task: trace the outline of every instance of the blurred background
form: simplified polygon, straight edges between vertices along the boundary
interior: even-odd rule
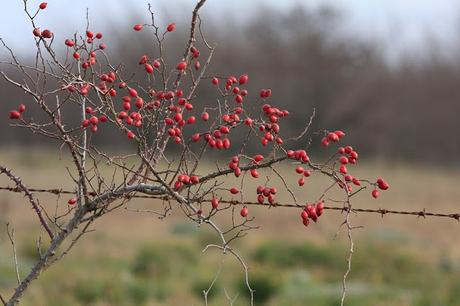
[[[249,91],[256,94],[262,87],[273,89],[272,103],[291,111],[291,119],[285,122],[285,134],[295,133],[301,129],[315,108],[314,129],[344,129],[347,133],[347,141],[358,149],[363,160],[358,166],[363,177],[385,176],[392,188],[376,202],[367,195],[358,200],[356,206],[459,212],[460,116],[460,3],[454,0],[382,0],[228,1],[208,0],[201,13],[203,30],[208,42],[218,45],[209,74],[250,74]],[[215,236],[186,222],[179,214],[160,222],[155,217],[121,211],[96,224],[97,231],[91,234],[60,264],[50,270],[25,298],[25,305],[105,305],[203,305],[201,291],[206,288],[223,261],[222,281],[218,282],[212,300],[214,305],[223,305],[225,288],[232,294],[241,294],[236,305],[247,305],[243,281],[235,263],[219,254],[202,255],[201,250]],[[456,221],[360,215],[353,222],[366,228],[356,231],[357,252],[350,280],[350,298],[347,305],[460,305],[460,270],[459,225]],[[343,233],[335,238],[341,215],[332,213],[320,223],[305,230],[299,222],[292,222],[298,212],[259,209],[256,221],[262,228],[242,240],[239,246],[252,269],[259,305],[337,305],[341,278],[345,268],[347,241]],[[93,32],[103,32],[109,55],[126,64],[126,74],[136,71],[139,56],[149,51],[151,43],[147,34],[133,35],[132,24],[150,22],[146,1],[50,1],[46,13],[37,17],[38,24],[55,32],[56,47],[65,51],[62,41],[85,28],[87,7]],[[71,183],[65,170],[67,159],[52,164],[48,161],[59,157],[58,149],[25,130],[8,128],[7,112],[19,103],[32,104],[21,92],[0,80],[0,162],[15,169],[31,186],[46,187]],[[35,257],[35,241],[38,228],[22,196],[0,193],[0,227],[10,220],[25,243],[19,249],[24,274]],[[31,61],[33,39],[21,0],[3,2],[0,14],[0,35],[23,61]],[[166,49],[172,63],[177,62],[183,50],[194,1],[151,1],[160,25],[177,22],[177,29],[167,40]],[[14,271],[11,264],[11,248],[5,232],[0,230],[0,293],[5,292],[14,285]],[[110,150],[120,150],[109,131],[102,131],[95,140]],[[213,104],[215,97],[209,85],[199,91],[204,104]],[[21,75],[3,65],[1,69],[17,80]],[[52,206],[63,199],[44,197],[42,202]],[[307,188],[306,197],[321,187],[318,181]],[[8,54],[1,48],[0,61],[9,61]],[[30,107],[29,116],[38,116],[38,110]],[[149,207],[149,203],[139,201],[139,207]],[[40,1],[29,1],[33,8]]]

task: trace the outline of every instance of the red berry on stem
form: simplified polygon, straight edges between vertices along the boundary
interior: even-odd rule
[[[41,36],[41,32],[39,28],[34,28],[33,33],[33,34],[35,37],[39,37]]]
[[[74,41],[70,39],[66,39],[65,41],[65,45],[69,47],[73,47],[75,44],[75,42]]]
[[[193,116],[192,116],[188,118],[187,121],[188,124],[192,124],[196,122],[196,118]]]
[[[247,207],[243,207],[240,212],[240,214],[243,218],[247,217],[248,213],[248,211]]]
[[[336,134],[331,132],[331,133],[328,134],[327,139],[330,141],[335,142],[339,141],[339,136]]]
[[[187,67],[187,63],[184,61],[182,61],[178,63],[176,67],[177,70],[182,71],[186,69]]]
[[[208,121],[209,119],[209,113],[205,112],[203,112],[201,116],[202,120],[204,121]]]
[[[324,202],[320,201],[322,202],[317,203],[316,206],[316,212],[318,216],[321,216],[324,210]]]
[[[91,124],[96,125],[98,124],[99,120],[96,116],[93,116],[89,119]]]
[[[301,186],[303,186],[305,184],[305,180],[304,177],[301,177],[298,181],[298,185]]]
[[[344,137],[345,135],[345,133],[344,132],[340,130],[336,130],[334,133],[340,138]]]
[[[376,199],[379,197],[380,193],[378,190],[379,189],[374,189],[372,192],[372,197],[374,197]]]
[[[241,75],[239,79],[239,83],[240,85],[244,84],[248,82],[248,77],[249,79],[248,75]]]
[[[153,73],[154,69],[151,64],[146,63],[145,66],[145,68],[146,72],[150,74]]]
[[[72,198],[68,200],[68,204],[71,205],[75,205],[77,202],[77,198]]]
[[[194,175],[190,177],[190,181],[192,184],[196,184],[199,183],[199,177]]]
[[[253,158],[257,163],[263,160],[264,159],[263,155],[257,154],[259,155],[255,155]]]
[[[41,33],[41,36],[44,38],[50,38],[54,35],[53,34],[50,30],[46,29]]]
[[[144,103],[143,99],[139,97],[136,99],[136,100],[135,104],[138,109],[142,108]]]
[[[233,187],[230,189],[230,193],[234,194],[238,194],[239,192],[239,190],[235,187]],[[238,167],[237,169],[239,169]]]
[[[10,111],[9,116],[10,119],[15,120],[20,118],[20,114],[19,112],[14,110],[15,111]]]
[[[116,90],[112,88],[112,89],[109,90],[109,94],[111,97],[115,97],[117,95],[117,91]]]
[[[259,194],[257,198],[257,200],[259,204],[263,204],[265,200],[264,195],[260,194]]]
[[[138,95],[137,91],[135,89],[131,88],[129,88],[129,95],[132,97],[137,97]]]
[[[136,31],[141,31],[143,26],[141,24],[137,24],[135,25],[134,25],[133,29]]]
[[[302,210],[301,215],[300,215],[303,220],[308,219],[309,216],[307,211],[306,210]]]
[[[148,59],[147,55],[143,55],[143,57],[142,55],[139,61],[139,65],[142,65],[147,63]]]
[[[211,203],[213,209],[217,209],[219,204],[219,200],[216,198],[212,198]]]
[[[174,31],[174,30],[176,26],[176,24],[174,23],[172,23],[167,26],[167,31],[170,32]]]
[[[309,204],[309,205],[306,206],[306,210],[308,214],[309,218],[310,218],[315,222],[317,221],[318,217],[315,206]]]
[[[46,9],[47,5],[47,2],[42,2],[41,4],[40,2],[39,8],[42,10]]]
[[[18,109],[19,113],[23,113],[26,109],[26,106],[24,104],[20,104],[18,107]]]
[[[131,131],[128,131],[127,136],[129,139],[134,139],[135,138],[135,134]]]
[[[199,141],[200,137],[200,134],[198,133],[196,133],[192,135],[192,141],[195,142]]]

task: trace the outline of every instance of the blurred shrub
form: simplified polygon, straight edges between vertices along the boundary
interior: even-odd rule
[[[134,281],[127,283],[125,287],[127,295],[130,301],[133,302],[133,305],[144,305],[147,301],[149,297],[149,293],[150,291],[145,281],[140,282],[138,281]]]
[[[267,242],[256,249],[252,256],[254,260],[262,264],[270,264],[284,267],[307,266],[317,267],[321,266],[330,269],[341,269],[344,265],[344,251],[334,246],[333,248],[323,247],[308,243],[302,244],[292,244],[281,242]]]
[[[80,280],[76,285],[74,291],[74,295],[76,300],[84,304],[90,304],[96,302],[99,298],[103,297],[104,289],[104,284],[100,280],[89,279],[85,280]]]
[[[174,272],[182,269],[191,268],[196,261],[197,252],[191,247],[185,244],[160,244],[156,245],[146,245],[140,248],[135,256],[130,269],[133,274],[140,277],[147,277],[157,280],[170,277],[174,274]]]
[[[192,235],[196,234],[199,230],[199,228],[194,223],[190,222],[177,222],[179,223],[175,223],[171,229],[171,233],[172,233],[176,235]]]
[[[39,254],[37,248],[37,242],[32,238],[25,238],[27,239],[22,239],[20,245],[19,243],[19,247],[18,252],[20,256],[29,261],[35,261],[39,259]]]
[[[255,304],[264,304],[270,299],[278,294],[282,282],[281,281],[280,272],[269,269],[259,268],[251,271],[250,278],[250,283],[251,287],[254,291],[254,300]],[[236,285],[238,292],[239,292],[248,299],[250,299],[250,294],[249,290],[246,285],[244,279],[238,278],[236,281]]]

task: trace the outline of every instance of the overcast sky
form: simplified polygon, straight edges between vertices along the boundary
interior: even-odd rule
[[[300,3],[306,6],[317,6],[323,4],[331,4],[340,8],[346,14],[347,26],[351,31],[368,38],[386,41],[391,37],[397,36],[397,41],[392,46],[398,50],[417,50],[425,39],[427,32],[437,37],[442,41],[447,43],[455,37],[459,23],[460,1],[456,0],[208,0],[203,13],[217,16],[247,19],[262,5],[270,5],[282,10],[287,10]],[[147,21],[148,16],[145,10],[147,1],[141,0],[130,1],[122,0],[48,0],[47,13],[39,16],[39,24],[55,29],[72,33],[81,27],[85,22],[85,10],[89,8],[94,28],[103,28],[104,19],[121,20],[131,12],[137,12],[144,15]],[[30,35],[31,29],[24,14],[22,0],[2,0],[2,8],[0,12],[0,36],[17,48],[24,46],[24,38]],[[183,13],[189,13],[195,1],[187,0],[150,0],[154,7],[168,9],[170,19],[178,18]],[[36,8],[41,1],[29,0],[29,6]]]

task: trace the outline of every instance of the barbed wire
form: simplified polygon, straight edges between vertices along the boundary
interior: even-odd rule
[[[410,211],[376,208],[352,208],[350,212],[357,213],[372,213],[381,215],[383,217],[388,214],[397,215],[410,215],[424,218],[428,217],[449,218],[454,219],[460,222],[460,213],[446,213],[432,212],[428,211],[424,208],[418,211]],[[290,208],[301,208],[305,206],[289,203],[260,204],[259,202],[247,201],[228,200],[220,199],[220,203],[235,205],[245,205],[266,206]],[[46,193],[57,195],[66,194],[75,194],[75,192],[67,190],[54,188],[52,189],[28,188],[29,192]],[[175,200],[171,197],[167,196],[141,195],[136,194],[134,195],[125,195],[126,198],[150,199],[165,200]],[[348,207],[329,206],[325,205],[323,209],[328,210],[344,212],[348,211]],[[4,186],[0,186],[0,190],[21,193],[21,189],[17,187]],[[96,192],[90,192],[88,196],[97,196]],[[210,202],[210,199],[204,199],[200,202]]]

